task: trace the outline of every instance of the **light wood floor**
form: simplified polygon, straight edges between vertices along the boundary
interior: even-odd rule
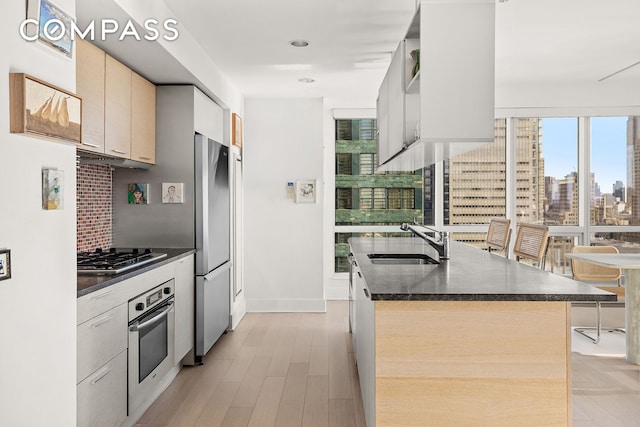
[[[184,368],[169,387],[141,418],[136,426],[156,427],[163,426],[260,426],[365,426],[357,374],[348,326],[348,306],[346,301],[329,301],[327,314],[297,313],[248,313],[236,330],[223,336],[206,357],[204,365]],[[640,426],[640,368],[619,358],[587,356],[572,352],[574,426],[587,427]]]

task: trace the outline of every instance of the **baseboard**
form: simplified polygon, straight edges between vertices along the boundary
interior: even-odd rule
[[[247,311],[246,306],[246,300],[242,299],[238,304],[233,310],[230,315],[230,326],[229,330],[234,331],[237,326],[245,315]]]
[[[323,313],[326,312],[326,299],[246,299],[246,312],[319,312]]]
[[[333,286],[325,288],[325,296],[327,300],[348,300],[348,289],[343,285],[345,284],[340,284],[340,286]]]

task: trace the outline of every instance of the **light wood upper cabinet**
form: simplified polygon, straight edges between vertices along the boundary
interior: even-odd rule
[[[79,37],[76,42],[76,62],[77,66],[76,83],[76,92],[82,99],[82,140],[78,147],[86,150],[104,153],[104,123],[105,89],[105,52]]]
[[[96,152],[146,163],[155,164],[156,86],[89,42],[79,39],[77,43],[76,80],[76,92],[83,98],[82,119],[82,143],[76,146],[83,150]]]
[[[155,135],[156,123],[156,86],[134,72],[132,72],[131,89],[131,159],[134,160],[149,163],[155,163],[155,143],[156,139]]]
[[[118,61],[106,54],[105,83],[105,154],[107,154],[118,157],[130,158],[131,148],[131,114],[132,110],[131,99],[131,87],[132,73],[130,69]]]

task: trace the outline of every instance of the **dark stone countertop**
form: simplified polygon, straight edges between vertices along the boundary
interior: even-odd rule
[[[183,248],[152,248],[153,252],[158,253],[166,253],[167,257],[157,260],[153,262],[117,275],[77,275],[77,298],[139,275],[166,264],[195,253],[195,249]]]
[[[372,253],[403,254],[419,253],[438,258],[436,251],[420,238],[377,238],[350,238],[349,243],[373,300],[485,301],[613,301],[617,298],[615,294],[603,291],[593,286],[551,273],[460,242],[451,241],[450,252],[450,259],[435,265],[391,265],[373,264],[367,255]]]

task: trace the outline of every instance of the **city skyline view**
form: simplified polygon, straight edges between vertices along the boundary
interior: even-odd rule
[[[627,154],[626,150],[627,138],[627,123],[628,117],[591,117],[591,172],[595,174],[595,179],[603,193],[612,193],[612,188],[616,181],[621,181],[626,188],[627,184]],[[558,179],[562,178],[578,169],[577,146],[577,118],[543,118],[542,136],[543,152],[543,157],[545,161],[545,176],[551,176]]]

